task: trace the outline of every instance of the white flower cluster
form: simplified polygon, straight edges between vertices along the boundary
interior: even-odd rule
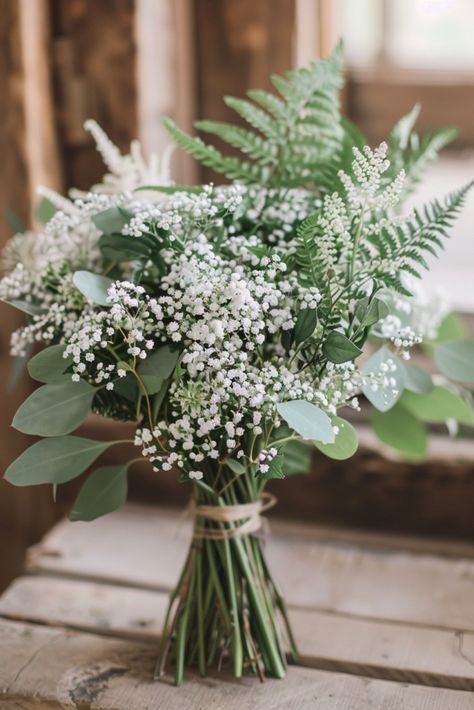
[[[103,413],[120,416],[125,409],[137,422],[135,444],[158,471],[179,467],[190,479],[199,480],[206,464],[239,457],[259,438],[266,442],[264,449],[255,448],[259,471],[264,475],[278,452],[267,438],[281,423],[275,405],[288,400],[306,400],[334,416],[342,405],[358,408],[358,394],[365,387],[395,389],[392,362],[365,376],[353,362],[334,364],[320,355],[328,325],[319,317],[329,305],[326,285],[315,278],[310,285],[298,275],[298,226],[317,211],[314,246],[324,279],[330,273],[345,276],[348,265],[356,266],[357,228],[369,251],[373,224],[365,213],[375,206],[381,216],[377,227],[389,229],[396,223],[385,213],[397,200],[403,185],[403,173],[387,188],[382,177],[388,166],[384,143],[376,151],[354,149],[353,178],[341,173],[347,201],[336,193],[320,197],[302,189],[277,190],[236,184],[218,188],[211,185],[195,190],[147,192],[143,199],[135,190],[140,184],[170,186],[167,160],[145,163],[137,145],[124,157],[93,121],[88,125],[110,170],[101,184],[72,201],[42,190],[58,211],[40,233],[14,236],[3,257],[9,273],[0,283],[0,298],[21,303],[30,316],[28,324],[12,336],[12,352],[23,355],[30,343],[64,343],[66,357],[72,358],[72,381],[85,380],[97,386]],[[403,352],[431,332],[426,300],[420,308],[394,296],[396,311],[379,323],[380,334]],[[129,239],[131,247],[153,251],[136,272],[134,262],[110,259],[102,253],[98,215],[107,211],[121,215],[119,240]],[[148,357],[166,344],[177,356],[176,372],[165,378],[155,377],[152,394],[138,373]],[[113,277],[104,306],[97,305],[76,288],[73,274],[77,269]],[[305,337],[305,354],[295,339],[300,313],[313,310],[318,314]],[[343,329],[353,304],[345,283],[337,304]],[[138,401],[124,401],[124,393],[132,378]],[[151,407],[150,397],[157,394],[157,409]],[[394,260],[387,261],[387,270],[398,268]]]
[[[354,156],[353,169],[355,181],[347,174],[342,171],[339,172],[339,177],[344,186],[351,208],[365,210],[370,207],[374,207],[381,212],[395,206],[398,202],[403,189],[406,175],[403,169],[390,184],[383,189],[383,174],[388,170],[390,163],[386,156],[388,148],[387,143],[382,143],[373,151],[369,146],[365,146],[362,151],[354,146],[353,151]]]

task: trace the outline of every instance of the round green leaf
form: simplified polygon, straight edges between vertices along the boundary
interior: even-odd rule
[[[280,403],[276,406],[278,412],[281,416],[295,432],[305,439],[320,441],[324,443],[334,443],[335,436],[330,419],[326,413],[318,407],[311,403],[304,400],[294,400],[286,402]]]
[[[361,354],[362,350],[351,341],[343,334],[336,331],[331,331],[323,344],[323,353],[330,362],[337,364],[341,364],[353,360]]]
[[[64,358],[64,353],[67,346],[58,344],[47,347],[34,356],[28,363],[27,368],[29,373],[32,378],[40,382],[47,383],[52,383],[64,380],[63,374],[73,361],[71,356]]]
[[[19,408],[13,420],[13,427],[24,433],[42,436],[58,436],[69,433],[78,427],[84,420],[90,411],[93,398],[96,392],[95,388],[82,380],[76,383],[66,376],[66,382],[44,385],[32,393]]]
[[[431,392],[424,394],[417,394],[406,391],[403,396],[400,402],[403,407],[420,419],[427,422],[444,422],[450,419],[454,419],[460,423],[470,425],[474,425],[474,411],[462,397],[448,389],[437,385]]]
[[[113,280],[105,276],[100,275],[87,271],[76,271],[73,276],[73,282],[77,289],[90,301],[98,305],[107,306],[111,305],[108,301],[108,289],[113,284]]]
[[[330,458],[337,460],[345,460],[351,458],[357,450],[358,446],[358,436],[353,426],[345,420],[335,415],[331,420],[333,426],[337,426],[339,430],[335,437],[334,443],[330,444],[324,444],[314,441],[315,446],[323,453]]]
[[[428,436],[426,428],[412,413],[399,404],[386,413],[373,410],[371,419],[374,432],[381,442],[394,449],[407,459],[413,461],[421,461],[426,457],[428,446]]]
[[[417,365],[403,365],[405,376],[405,388],[411,392],[420,393],[429,393],[434,387],[431,375]]]
[[[71,480],[86,470],[101,453],[114,444],[114,442],[104,442],[72,436],[64,436],[44,439],[34,444],[21,454],[8,468],[5,474],[5,479],[16,486],[36,485],[45,483],[60,484]]]
[[[442,374],[458,382],[469,384],[474,383],[474,340],[452,340],[436,345],[434,351],[434,359],[438,368]]]
[[[128,464],[120,466],[105,466],[97,469],[91,473],[83,485],[75,501],[68,518],[73,521],[91,521],[115,511],[126,502],[128,490],[127,472]]]
[[[369,384],[363,387],[363,393],[376,409],[383,411],[387,411],[394,406],[402,394],[405,384],[405,373],[403,365],[389,349],[384,346],[378,350],[366,361],[361,369],[362,373],[366,375],[372,372],[376,374],[380,372],[381,365],[391,362],[395,365],[395,369],[390,372],[390,377],[395,380],[395,384],[394,388],[383,387],[380,385],[375,389]]]
[[[92,220],[96,227],[105,234],[110,234],[121,233],[123,228],[128,224],[133,215],[118,207],[111,207],[93,216]]]
[[[147,375],[153,375],[165,379],[171,375],[174,370],[180,354],[180,350],[175,346],[163,345],[151,354],[141,363],[137,369],[140,376]]]
[[[141,378],[147,392],[147,394],[151,395],[155,394],[160,391],[163,384],[163,379],[159,377],[152,375],[142,375]]]

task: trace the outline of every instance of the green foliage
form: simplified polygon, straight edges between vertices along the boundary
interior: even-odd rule
[[[98,468],[87,478],[80,491],[69,514],[69,519],[73,521],[91,521],[115,511],[126,502],[128,490],[127,474],[128,464],[118,466],[106,466]]]
[[[13,426],[21,432],[33,435],[46,436],[59,436],[70,433],[82,423],[91,410],[92,401],[96,393],[96,389],[83,380],[72,382],[70,376],[62,376],[65,381],[52,384],[46,384],[33,392],[23,403],[17,411],[13,420]]]
[[[81,271],[76,271],[73,276],[73,282],[77,289],[84,295],[86,299],[98,305],[105,307],[110,305],[107,299],[107,292],[109,288],[113,283],[113,280],[105,276],[96,274],[83,270]]]
[[[340,364],[351,361],[358,357],[363,351],[343,334],[332,330],[328,335],[323,344],[322,349],[324,354],[329,361],[336,364]]]
[[[237,475],[241,475],[245,473],[247,469],[243,463],[237,459],[231,458],[227,458],[225,463],[232,472]]]
[[[62,381],[65,372],[72,363],[72,356],[64,357],[66,346],[58,344],[47,347],[42,350],[38,353],[28,362],[27,368],[31,377],[39,382],[51,384],[55,382]]]
[[[444,248],[443,240],[448,237],[448,230],[463,207],[466,197],[474,182],[470,182],[461,188],[451,193],[441,202],[435,199],[421,210],[414,210],[412,218],[398,226],[392,225],[388,228],[383,227],[372,234],[369,241],[371,248],[361,249],[361,255],[366,264],[357,275],[357,280],[362,281],[369,276],[387,287],[406,295],[410,295],[402,282],[401,273],[406,272],[418,278],[420,277],[419,267],[427,268],[425,257],[429,254],[437,256],[439,251]],[[387,270],[387,262],[398,263],[398,269]],[[373,258],[375,250],[377,257]]]
[[[470,384],[474,383],[474,340],[455,340],[437,344],[434,349],[434,359],[437,366],[442,374],[456,382]]]
[[[429,393],[434,387],[431,375],[417,365],[403,365],[405,376],[405,389],[412,392],[420,394]]]
[[[456,128],[450,127],[445,127],[421,136],[413,131],[420,112],[420,107],[417,103],[410,112],[401,118],[393,128],[389,138],[389,150],[388,157],[391,164],[385,178],[392,181],[403,168],[407,177],[404,188],[405,195],[413,191],[418,183],[425,168],[436,159],[440,150],[456,138],[458,132]]]
[[[335,437],[331,422],[327,414],[314,404],[303,400],[291,400],[293,401],[283,402],[276,405],[277,410],[280,415],[295,432],[305,439],[327,443],[333,443]]]
[[[247,91],[248,99],[225,98],[225,102],[247,124],[246,128],[219,121],[200,121],[195,124],[197,128],[218,138],[243,154],[243,158],[225,156],[214,147],[184,133],[168,117],[163,123],[177,144],[203,164],[231,179],[246,183],[256,183],[270,187],[297,187],[308,186],[323,190],[340,165],[341,151],[344,134],[339,109],[339,91],[342,85],[342,48],[340,44],[330,57],[318,62],[311,62],[310,67],[288,72],[284,77],[272,75],[272,82],[279,95],[259,90]]]
[[[382,443],[394,449],[409,461],[421,461],[426,457],[428,446],[428,436],[426,428],[416,416],[399,403],[388,412],[372,411],[371,421],[374,432]]]
[[[105,234],[120,234],[122,230],[128,223],[132,214],[119,207],[111,207],[93,216],[92,221],[99,230]]]
[[[440,422],[445,422],[451,419],[463,424],[474,426],[474,408],[458,394],[442,386],[435,386],[431,392],[424,394],[417,394],[408,391],[404,392],[403,396],[400,402],[402,406],[423,421],[435,423]]]
[[[318,319],[316,309],[304,308],[299,312],[294,331],[294,342],[298,344],[304,341],[312,335],[317,325]]]
[[[59,484],[64,483],[76,477],[84,471],[93,463],[95,459],[115,442],[104,442],[72,436],[63,436],[43,439],[34,444],[21,454],[8,468],[4,476],[6,480],[17,486],[37,485],[46,483]]]
[[[139,366],[137,370],[140,376],[152,375],[164,379],[170,377],[176,366],[180,354],[180,350],[178,346],[167,345],[163,345],[147,357]]]
[[[268,464],[268,471],[264,472],[257,473],[259,480],[264,481],[275,479],[281,479],[285,478],[284,468],[283,467],[284,461],[283,456],[277,454]]]
[[[314,442],[315,446],[328,457],[335,460],[345,460],[351,458],[357,450],[358,446],[358,437],[355,429],[350,423],[338,416],[334,416],[331,420],[333,426],[338,428],[334,442],[329,444],[324,444],[320,442]]]
[[[385,387],[381,385],[374,387],[371,383],[363,387],[363,393],[376,409],[383,412],[387,411],[394,406],[401,396],[405,385],[405,371],[403,365],[387,347],[383,346],[378,350],[366,361],[361,369],[363,374],[369,375],[371,373],[383,375],[380,368],[386,366],[389,368],[389,375],[395,382],[395,388]]]
[[[40,315],[45,312],[44,308],[36,304],[22,300],[16,299],[15,300],[7,301],[8,304],[28,315],[33,316]]]
[[[42,198],[37,206],[35,211],[36,217],[43,225],[47,224],[57,211],[56,207],[52,204],[50,200],[46,198]]]
[[[283,464],[282,468],[285,476],[299,474],[309,474],[311,469],[312,454],[310,444],[305,441],[292,440],[284,443],[280,449],[283,455]]]

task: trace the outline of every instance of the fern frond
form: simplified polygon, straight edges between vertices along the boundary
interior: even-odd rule
[[[365,262],[357,276],[359,281],[370,277],[379,279],[385,286],[393,288],[403,294],[403,286],[400,282],[400,272],[405,271],[420,278],[418,267],[430,268],[425,258],[427,255],[438,256],[440,250],[444,248],[444,242],[449,236],[449,230],[463,206],[469,191],[474,185],[474,180],[459,189],[447,195],[443,201],[434,200],[423,208],[414,212],[412,217],[399,226],[389,229],[383,228],[369,236],[369,241],[377,256],[361,250],[360,255]],[[397,265],[395,270],[387,269],[387,262]]]
[[[200,138],[190,136],[176,126],[176,125],[170,118],[166,117],[163,120],[163,124],[170,135],[174,139],[175,143],[205,166],[210,167],[219,172],[229,179],[239,180],[243,182],[258,182],[264,172],[249,163],[243,162],[234,157],[225,156],[214,147],[206,144]]]
[[[401,170],[405,170],[406,176],[404,195],[406,195],[413,191],[420,180],[423,172],[427,166],[437,158],[440,151],[448,144],[456,138],[458,132],[456,128],[446,127],[427,133],[420,137],[414,130],[420,111],[420,107],[417,103],[411,111],[400,119],[391,131],[388,142],[390,148],[388,156],[391,164],[385,176],[387,181],[392,181]]]
[[[247,124],[245,128],[228,123],[213,121],[200,121],[195,124],[197,128],[213,135],[244,154],[245,160],[224,155],[218,150],[200,139],[188,136],[166,118],[165,126],[178,145],[202,163],[229,178],[246,183],[256,183],[272,188],[309,187],[321,192],[331,189],[339,163],[343,135],[339,106],[339,92],[342,85],[342,48],[340,44],[329,58],[313,63],[307,68],[287,72],[284,77],[273,76],[271,81],[281,96],[259,90],[247,91],[248,99],[225,97],[225,102]]]

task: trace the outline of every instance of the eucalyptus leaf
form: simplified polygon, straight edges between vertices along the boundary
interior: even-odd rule
[[[452,340],[435,345],[434,353],[434,359],[437,366],[442,374],[458,382],[469,384],[474,383],[474,340]]]
[[[90,466],[97,457],[116,442],[104,442],[72,436],[64,436],[44,439],[34,444],[21,454],[8,468],[5,474],[5,479],[14,485],[19,486],[37,485],[46,483],[59,484],[64,483],[78,476]]]
[[[159,392],[161,389],[164,381],[163,378],[152,375],[142,375],[141,379],[146,389],[148,395],[153,395]]]
[[[126,399],[131,402],[135,402],[137,400],[139,393],[139,388],[138,383],[135,377],[129,372],[127,372],[126,376],[118,379],[114,381],[114,391],[120,396]]]
[[[325,443],[333,443],[335,439],[334,431],[331,424],[331,420],[325,412],[315,405],[304,400],[291,400],[293,401],[283,402],[276,405],[277,410],[280,415],[296,433],[298,433],[302,438]]]
[[[35,210],[36,217],[44,226],[48,223],[57,211],[57,209],[50,200],[45,197],[43,197],[40,201]]]
[[[405,384],[405,371],[403,365],[389,349],[384,346],[372,355],[364,364],[361,369],[362,373],[365,375],[372,373],[376,375],[380,373],[380,378],[384,377],[380,367],[388,365],[389,371],[385,374],[394,380],[394,386],[384,387],[380,384],[374,383],[365,385],[362,390],[367,399],[372,403],[375,408],[381,411],[387,411],[392,408],[402,395]]]
[[[285,476],[299,474],[309,474],[311,469],[312,455],[312,449],[308,441],[293,440],[284,443],[280,449],[283,455],[283,472]]]
[[[43,314],[46,310],[44,308],[36,304],[31,303],[23,300],[17,299],[6,301],[5,302],[17,309],[31,316],[35,316]]]
[[[294,331],[294,339],[297,344],[302,342],[311,336],[316,328],[318,320],[316,309],[304,308],[299,312]]]
[[[64,357],[64,353],[66,349],[65,345],[58,344],[46,347],[34,356],[28,363],[27,368],[29,373],[32,378],[40,382],[50,384],[58,381],[62,381],[64,377],[64,373],[72,363],[72,356]]]
[[[417,365],[407,365],[403,364],[405,375],[405,388],[411,392],[420,393],[429,393],[434,387],[433,381],[430,374]]]
[[[374,432],[382,443],[394,449],[408,460],[417,462],[425,459],[428,451],[428,434],[425,425],[413,414],[399,403],[386,413],[373,410],[371,417],[371,421]]]
[[[345,460],[351,458],[357,450],[358,446],[358,436],[353,426],[341,417],[335,416],[330,419],[333,426],[338,428],[338,432],[335,436],[334,442],[330,444],[325,444],[315,441],[314,444],[320,451],[330,458],[337,460]]]
[[[147,260],[150,255],[150,249],[149,245],[134,237],[116,234],[109,235],[105,234],[99,240],[99,246],[104,256],[112,261],[119,261],[117,262],[140,260]]]
[[[99,230],[106,234],[112,234],[121,233],[123,228],[128,224],[133,214],[128,213],[124,210],[117,207],[111,207],[93,216],[92,221]]]
[[[439,327],[435,342],[438,343],[454,340],[465,339],[469,337],[469,331],[465,321],[462,317],[455,313],[450,313],[444,318]]]
[[[176,346],[166,345],[165,344],[151,354],[138,366],[137,371],[140,376],[147,375],[153,375],[165,379],[171,376],[174,370],[180,354],[180,349]]]
[[[424,421],[433,423],[442,422],[453,419],[462,424],[474,426],[474,410],[461,396],[442,386],[436,386],[431,392],[424,394],[417,394],[406,391],[400,401],[401,405],[415,416]]]
[[[113,279],[84,270],[82,271],[76,271],[73,276],[73,282],[77,289],[90,301],[98,305],[107,306],[111,305],[108,299],[108,290],[113,283]]]
[[[323,344],[323,353],[330,362],[337,364],[341,364],[353,360],[361,354],[362,350],[343,334],[336,331],[331,331]]]
[[[12,425],[18,430],[24,433],[42,436],[60,436],[71,432],[79,426],[90,412],[96,389],[84,381],[73,382],[67,377],[65,382],[45,385],[36,390],[25,400],[16,413]]]
[[[83,485],[69,514],[69,519],[73,521],[91,521],[115,511],[126,502],[128,490],[127,472],[128,464],[118,466],[107,466],[101,467],[92,472]]]

